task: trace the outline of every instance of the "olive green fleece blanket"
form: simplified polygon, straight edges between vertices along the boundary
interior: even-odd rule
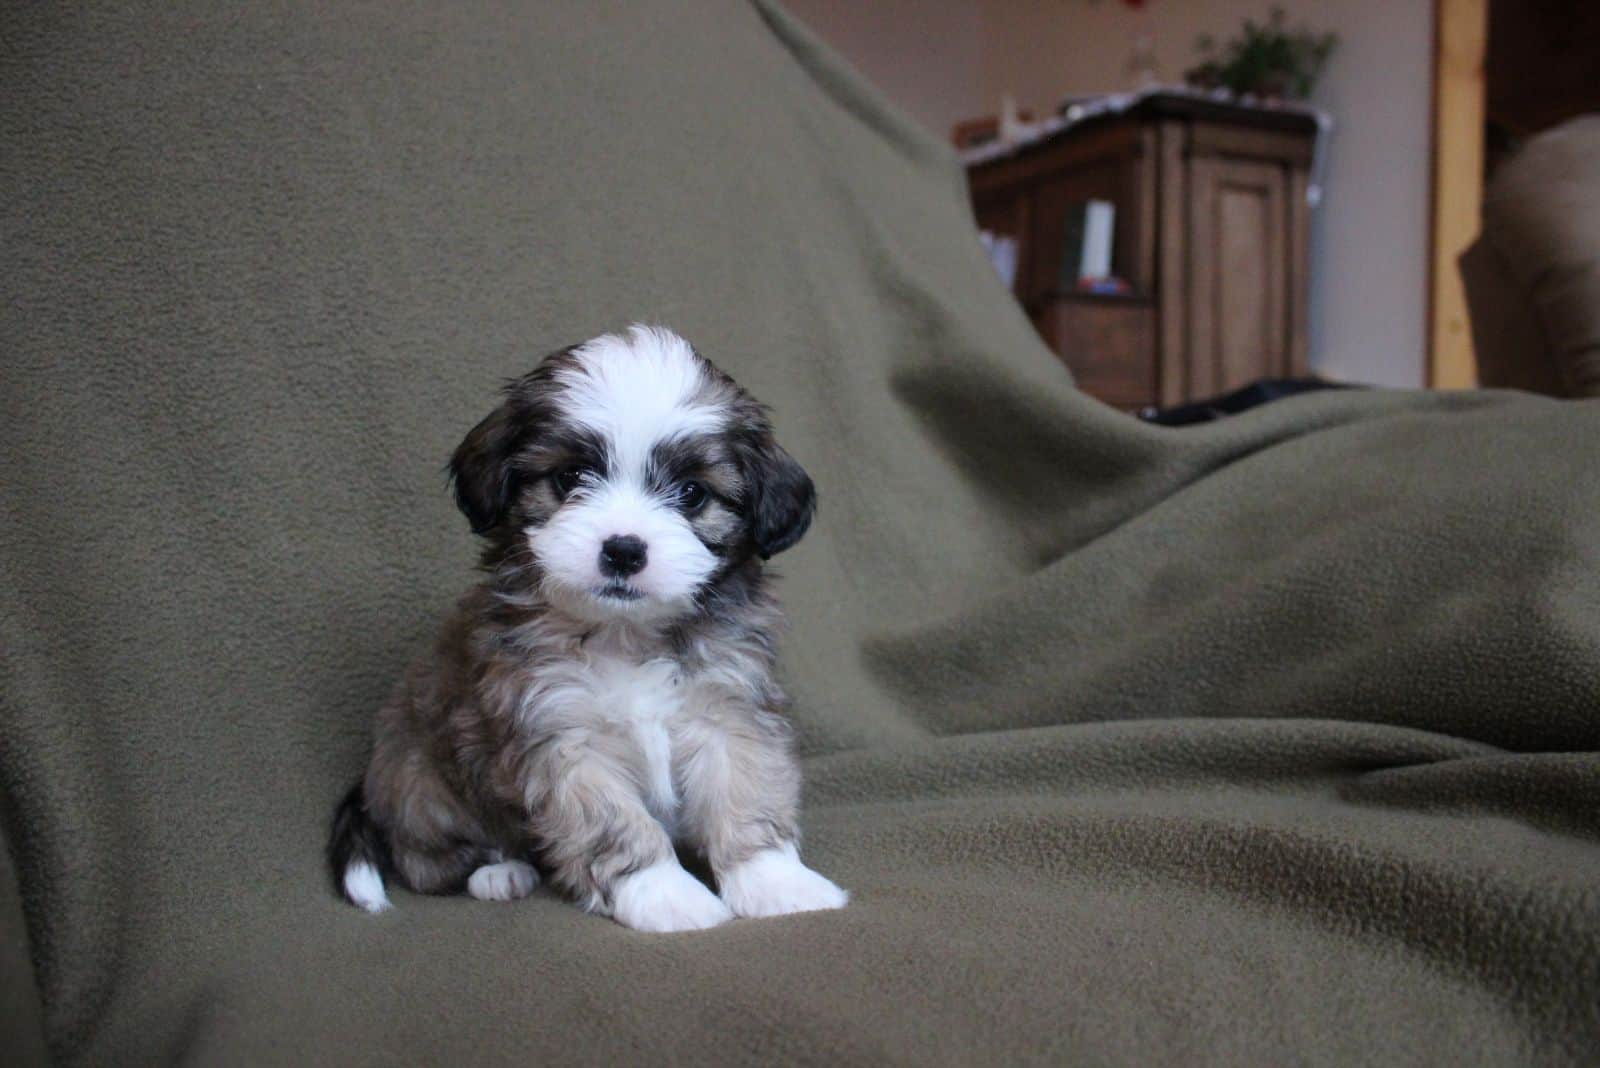
[[[973,233],[954,162],[780,10],[765,3],[261,3],[8,4],[0,23],[0,975],[0,1058],[76,1064],[1011,1063],[1594,1063],[1600,1039],[1600,407],[1505,394],[1313,395],[1195,431],[1148,428],[1079,394],[996,281]],[[823,504],[813,533],[781,561],[792,626],[784,663],[807,763],[806,856],[855,895],[849,908],[675,936],[638,935],[540,893],[515,906],[403,894],[376,919],[336,900],[322,865],[326,820],[363,763],[372,710],[471,574],[474,546],[443,485],[442,463],[507,378],[552,348],[641,318],[672,325],[776,408],[781,438],[817,479]]]

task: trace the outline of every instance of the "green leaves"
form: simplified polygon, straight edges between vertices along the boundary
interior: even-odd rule
[[[1307,28],[1289,29],[1283,8],[1274,5],[1265,24],[1247,17],[1239,34],[1219,47],[1212,34],[1201,35],[1195,43],[1203,61],[1185,74],[1187,82],[1202,88],[1225,88],[1242,95],[1300,98],[1308,96],[1339,41],[1336,33],[1316,33]]]

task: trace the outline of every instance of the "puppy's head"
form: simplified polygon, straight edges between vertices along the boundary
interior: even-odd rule
[[[622,335],[606,335],[554,354],[507,388],[506,401],[469,433],[450,462],[458,503],[475,530],[512,558],[531,557],[540,593],[553,605],[584,620],[664,620],[691,611],[699,595],[755,556],[764,559],[795,544],[808,528],[815,506],[815,489],[803,469],[776,443],[765,409],[676,335],[663,329],[635,326]]]

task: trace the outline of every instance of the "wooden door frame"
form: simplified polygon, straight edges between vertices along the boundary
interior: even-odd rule
[[[1457,261],[1479,234],[1484,160],[1485,68],[1489,0],[1435,0],[1432,132],[1432,166],[1427,383],[1432,388],[1470,388],[1477,384],[1477,375],[1468,314]]]

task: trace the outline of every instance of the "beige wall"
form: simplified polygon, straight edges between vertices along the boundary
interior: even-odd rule
[[[1326,200],[1314,219],[1311,342],[1313,363],[1323,374],[1393,386],[1420,386],[1424,371],[1432,0],[1281,0],[1291,20],[1338,31],[1343,40],[1313,100],[1333,113],[1338,124],[1331,146]],[[788,0],[788,5],[909,113],[943,136],[956,120],[996,111],[1005,91],[1044,114],[1061,96],[1124,88],[1126,62],[1138,33],[1151,33],[1162,78],[1175,81],[1194,59],[1194,38],[1204,31],[1227,37],[1246,15],[1264,16],[1270,0],[1149,0],[1141,13],[1113,0]]]

